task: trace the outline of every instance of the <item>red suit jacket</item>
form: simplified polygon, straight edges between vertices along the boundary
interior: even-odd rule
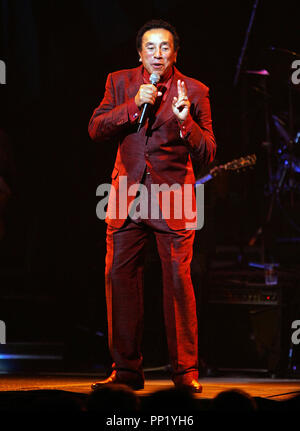
[[[191,157],[198,163],[203,164],[211,162],[215,156],[216,146],[212,126],[208,87],[196,80],[183,75],[175,67],[167,97],[155,116],[150,117],[141,130],[137,132],[137,119],[139,115],[139,111],[134,102],[134,98],[143,82],[143,65],[136,68],[114,72],[108,75],[104,97],[100,104],[94,111],[88,127],[90,137],[97,142],[107,142],[118,141],[118,151],[111,177],[115,192],[111,192],[109,198],[106,222],[115,227],[120,228],[128,216],[128,208],[135,196],[129,196],[124,209],[124,195],[119,196],[120,186],[120,177],[128,191],[129,187],[141,182],[147,165],[154,183],[159,185],[166,184],[170,186],[178,183],[182,189],[184,184],[194,185],[195,181]],[[184,80],[187,90],[187,94],[191,104],[190,113],[186,121],[180,125],[172,110],[172,98],[177,95],[177,79]],[[191,220],[185,217],[184,210],[181,218],[176,218],[171,208],[170,218],[166,220],[170,228],[175,230],[184,228]],[[193,191],[190,204],[195,210],[195,197]],[[174,196],[171,192],[171,206],[174,205]]]

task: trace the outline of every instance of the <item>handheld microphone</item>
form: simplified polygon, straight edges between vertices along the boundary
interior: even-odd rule
[[[143,108],[140,116],[138,120],[138,127],[137,132],[139,132],[141,128],[144,121],[149,104],[147,103],[146,102],[143,106]],[[154,73],[152,73],[149,79],[151,84],[155,85],[159,82],[160,78],[160,77],[158,74]]]

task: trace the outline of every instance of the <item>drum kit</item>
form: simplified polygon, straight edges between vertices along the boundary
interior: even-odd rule
[[[269,200],[269,205],[264,223],[250,240],[249,245],[254,245],[259,235],[263,234],[264,229],[270,222],[275,206],[279,208],[284,215],[286,220],[292,228],[294,232],[300,233],[300,220],[298,223],[295,209],[300,200],[300,117],[299,113],[300,99],[300,79],[298,79],[299,83],[292,79],[293,70],[292,65],[296,63],[300,65],[300,55],[295,52],[285,49],[270,47],[270,50],[278,56],[284,55],[284,60],[277,61],[280,65],[284,64],[284,72],[279,68],[283,75],[282,80],[284,84],[282,88],[286,90],[287,109],[278,113],[272,113],[269,106],[265,115],[266,121],[266,142],[262,142],[267,149],[267,163],[268,179],[264,189],[264,194]],[[244,72],[249,75],[255,75],[265,78],[273,75],[265,70],[248,70]],[[265,93],[265,100],[271,101],[270,95],[266,90],[266,86],[262,88]],[[288,80],[285,72],[288,71]],[[280,87],[276,83],[276,88]],[[272,129],[273,135],[270,137]],[[300,78],[300,70],[298,74]]]

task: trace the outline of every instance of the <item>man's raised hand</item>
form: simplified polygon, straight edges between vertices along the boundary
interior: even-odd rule
[[[190,109],[190,101],[188,100],[186,87],[184,81],[178,80],[177,83],[177,88],[178,96],[173,98],[172,104],[172,108],[173,112],[180,122],[184,122],[188,116]]]

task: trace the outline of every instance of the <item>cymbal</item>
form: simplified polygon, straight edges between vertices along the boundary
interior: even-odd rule
[[[245,73],[250,74],[252,74],[264,76],[268,76],[270,75],[268,71],[264,69],[260,70],[246,70]]]

